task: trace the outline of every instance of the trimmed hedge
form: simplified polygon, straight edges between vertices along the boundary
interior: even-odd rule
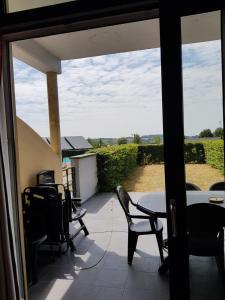
[[[138,164],[141,165],[146,164],[163,163],[164,161],[163,144],[156,145],[152,144],[148,144],[150,145],[139,145],[138,150]],[[205,154],[204,147],[202,143],[187,143],[186,142],[184,151],[185,157],[185,163],[205,163]]]
[[[201,164],[206,162],[205,157],[205,152],[204,145],[201,143],[185,143],[184,148],[184,153],[185,163],[194,163]]]
[[[160,163],[163,163],[164,159],[163,154],[163,144],[157,145],[152,144],[148,145],[127,144],[125,145],[110,146],[91,150],[90,152],[97,153],[98,181],[98,191],[105,192],[111,191],[126,178],[137,165]],[[222,171],[224,170],[223,140],[216,141],[206,141],[199,143],[185,143],[185,163],[206,163]]]
[[[164,160],[164,152],[163,154],[164,149],[163,144],[150,144],[148,145],[139,145],[138,148],[138,152],[137,161],[139,165],[155,163],[162,163]]]
[[[96,152],[97,154],[98,180],[98,185],[99,191],[104,192],[112,191],[117,185],[121,183],[124,178],[137,166],[137,152],[138,146],[134,144],[126,144],[128,145],[111,146],[100,148],[90,152]]]
[[[215,141],[205,141],[201,143],[204,145],[205,153],[205,159],[207,164],[211,165],[211,166],[220,170],[224,172],[224,141],[222,140],[219,140]]]

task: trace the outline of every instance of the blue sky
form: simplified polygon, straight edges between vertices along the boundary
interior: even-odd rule
[[[86,137],[114,137],[129,136],[134,133],[145,134],[162,134],[161,72],[160,67],[160,49],[155,49],[139,51],[67,61],[62,62],[62,74],[58,76],[61,129],[62,135],[82,135]],[[185,135],[192,135],[197,134],[204,128],[214,129],[222,125],[222,101],[220,41],[214,41],[183,46],[183,71],[184,105]],[[15,87],[17,115],[27,123],[42,136],[49,136],[46,76],[14,58]]]

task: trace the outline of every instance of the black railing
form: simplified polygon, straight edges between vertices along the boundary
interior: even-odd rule
[[[75,167],[65,167],[67,168],[63,168],[63,183],[72,193],[73,197],[76,197],[76,180]]]

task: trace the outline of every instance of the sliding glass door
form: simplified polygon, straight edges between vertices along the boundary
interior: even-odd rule
[[[171,299],[204,299],[208,297],[219,299],[224,299],[223,279],[221,281],[221,274],[218,270],[215,257],[207,257],[207,244],[204,251],[193,251],[193,243],[187,237],[189,220],[186,207],[195,203],[209,203],[210,196],[224,198],[224,191],[212,191],[215,182],[221,182],[224,190],[224,88],[223,76],[224,68],[224,14],[219,11],[201,14],[189,15],[181,18],[177,15],[167,15],[166,8],[162,5],[160,18],[161,34],[162,80],[164,136],[165,158],[166,192],[168,222],[169,260]],[[204,216],[200,214],[195,226],[201,226],[204,221]],[[220,268],[222,258],[216,260]],[[206,243],[210,244],[210,237],[206,239]],[[221,241],[223,232],[221,228]],[[221,186],[216,188],[221,190]]]
[[[184,96],[184,127],[185,137],[184,141],[185,157],[185,168],[187,188],[187,205],[198,203],[210,204],[210,199],[224,198],[224,127],[223,98],[222,71],[221,22],[221,11],[214,11],[212,12],[181,17],[182,45],[183,94]],[[210,224],[210,231],[219,221],[219,213],[214,220],[213,214],[206,220],[203,218],[206,213],[207,206],[202,205],[196,220],[193,211],[191,217],[191,224],[195,222],[195,226],[191,234],[195,237],[197,232],[202,237],[195,241],[198,243],[198,249],[194,249],[192,238],[190,238],[189,251],[190,289],[191,299],[224,299],[225,296],[222,277],[219,268],[222,264],[215,254],[219,251],[224,257],[224,249],[220,250],[219,246],[212,246],[212,233],[210,236],[208,224]],[[199,231],[203,225],[206,236],[204,241],[202,235]],[[219,209],[224,209],[223,204],[218,202]],[[221,240],[222,242],[223,228],[221,234]],[[218,232],[218,244],[220,240]],[[205,240],[204,248],[202,245]]]

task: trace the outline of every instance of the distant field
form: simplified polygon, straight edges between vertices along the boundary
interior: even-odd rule
[[[145,192],[150,191],[162,191],[165,189],[164,172],[164,165],[159,165],[153,164],[155,165],[138,166],[129,176],[123,183],[123,184],[128,191],[141,191]],[[206,164],[186,164],[186,181],[191,182],[199,186],[203,190],[208,190],[209,186],[213,183],[217,181],[224,181],[224,177],[221,172],[217,170]]]

